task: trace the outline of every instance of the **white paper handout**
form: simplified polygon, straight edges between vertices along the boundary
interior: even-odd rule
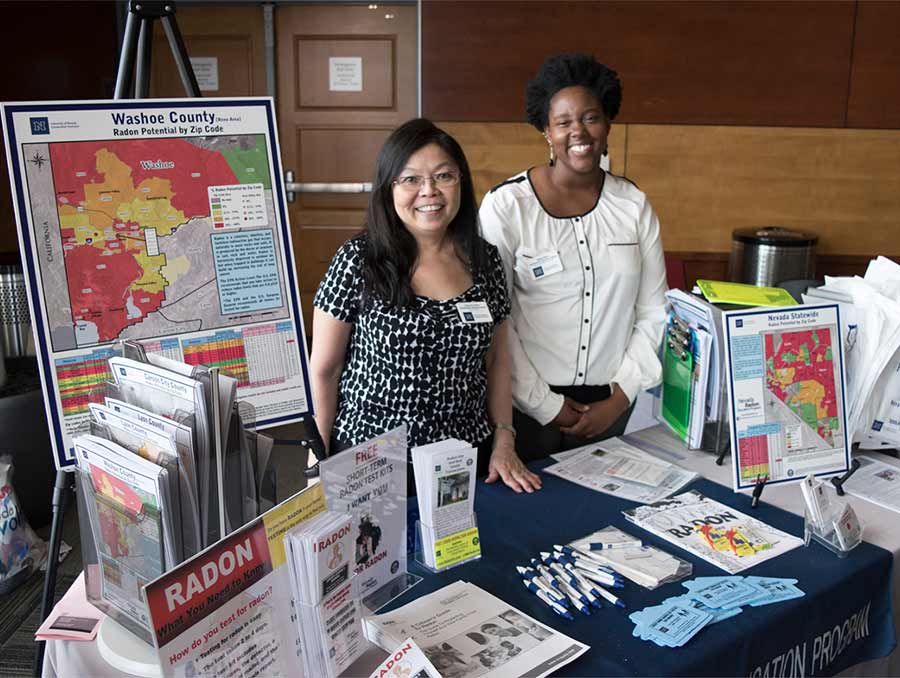
[[[541,678],[569,663],[588,650],[588,646],[553,630],[478,587],[463,581],[458,581],[390,612],[366,618],[365,626],[368,639],[388,651],[394,650],[406,637],[414,640],[444,678]]]
[[[634,524],[732,574],[737,573],[803,545],[802,540],[694,491],[690,491],[657,503],[623,511],[623,515]]]
[[[820,475],[847,471],[850,453],[845,401],[845,384],[839,308],[835,304],[774,309],[730,311],[725,313],[727,371],[729,387],[729,407],[733,424],[730,428],[733,469],[733,487],[735,491],[752,489],[759,479],[767,479],[771,483],[798,481],[809,474]]]
[[[900,466],[889,464],[881,460],[876,456],[867,454],[854,457],[860,462],[860,466],[854,474],[844,482],[843,487],[847,493],[878,505],[890,510],[900,513]]]
[[[697,474],[661,460],[615,437],[601,442],[592,444],[567,452],[563,461],[545,468],[544,471],[585,487],[620,498],[641,503],[652,503],[672,494],[696,478]]]

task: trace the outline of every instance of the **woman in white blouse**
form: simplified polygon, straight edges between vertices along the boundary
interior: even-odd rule
[[[664,332],[666,278],[659,222],[645,195],[629,180],[604,172],[599,163],[607,151],[607,136],[621,104],[621,86],[616,73],[587,54],[562,54],[547,59],[527,88],[527,120],[545,136],[549,147],[549,163],[520,173],[488,192],[479,211],[484,237],[499,248],[512,298],[511,342],[514,413],[518,452],[526,461],[623,433],[637,393],[658,384],[662,374],[657,352]]]

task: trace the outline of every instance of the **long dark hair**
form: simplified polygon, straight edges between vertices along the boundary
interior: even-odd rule
[[[430,144],[436,144],[448,154],[460,171],[460,204],[458,213],[448,226],[448,234],[454,245],[458,256],[466,263],[473,278],[483,270],[486,257],[478,229],[476,200],[470,170],[462,149],[455,139],[426,119],[421,118],[408,121],[396,129],[388,138],[378,154],[365,231],[368,240],[363,259],[364,298],[378,297],[393,308],[409,307],[415,297],[410,284],[412,272],[418,257],[418,244],[396,212],[393,199],[393,183],[400,175],[411,155]]]

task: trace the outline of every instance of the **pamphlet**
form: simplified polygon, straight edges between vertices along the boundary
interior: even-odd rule
[[[735,491],[752,489],[758,480],[765,479],[770,483],[798,481],[809,474],[819,475],[845,472],[849,466],[850,448],[846,416],[844,368],[839,311],[836,303],[774,310],[731,311],[724,313],[729,399],[732,425],[730,429]]]
[[[467,443],[453,439],[413,448],[412,453],[420,518],[420,534],[422,541],[422,555],[427,566],[440,569],[480,556],[480,549],[474,508],[477,450]]]
[[[546,626],[480,588],[463,581],[458,581],[390,612],[365,618],[367,638],[387,651],[392,651],[407,638],[413,640],[444,678],[541,678],[568,664],[587,651],[589,647]]]
[[[664,498],[679,490],[696,478],[697,474],[656,458],[616,438],[612,438],[601,442],[592,444],[567,452],[563,461],[545,468],[544,471],[585,487],[620,498],[641,503],[651,503]]]
[[[393,650],[389,651],[389,656],[371,673],[370,678],[394,678],[398,676],[404,678],[441,678],[441,675],[418,646],[411,638],[407,638]]]
[[[174,561],[174,551],[167,521],[163,517],[168,508],[164,494],[167,482],[165,469],[141,458],[112,442],[89,435],[74,438],[78,468],[87,482],[82,485],[88,495],[84,500],[90,516],[90,524],[99,562],[101,598],[138,626],[149,629],[149,620],[144,603],[142,587],[162,574]]]
[[[660,502],[623,511],[623,515],[637,526],[733,574],[780,555],[803,544],[803,540],[786,533],[694,491],[691,491]]]
[[[230,667],[238,666],[244,675],[304,676],[299,662],[290,577],[283,541],[286,532],[325,510],[324,492],[318,483],[287,500],[146,586],[147,604],[153,627],[153,639],[164,676],[228,675]]]
[[[353,564],[360,593],[364,597],[374,593],[400,575],[405,575],[407,568],[407,520],[406,505],[407,483],[407,437],[404,425],[320,462],[320,475],[329,510],[348,513],[353,516]]]

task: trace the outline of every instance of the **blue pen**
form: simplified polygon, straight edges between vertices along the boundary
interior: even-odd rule
[[[600,565],[602,565],[602,561],[597,560],[594,555],[587,551],[582,550],[576,547],[572,547],[567,545],[554,545],[554,547],[570,557],[581,557],[587,559]]]
[[[547,552],[540,552],[541,561],[546,565],[549,566],[557,562],[557,560],[554,554]]]
[[[559,583],[548,568],[532,557],[531,563],[534,568],[547,583],[558,589],[560,588]]]
[[[625,585],[622,581],[605,572],[600,572],[577,565],[578,566],[567,566],[567,569],[574,570],[583,577],[602,585],[620,588]]]
[[[576,556],[574,565],[581,568],[603,574],[607,574],[616,579],[622,579],[621,575],[613,569],[605,565],[598,564],[593,561]]]
[[[527,582],[523,582],[528,589],[532,592],[558,615],[573,621],[574,617],[563,607],[559,604],[555,602],[542,590]]]
[[[575,589],[581,593],[587,600],[589,604],[597,608],[601,608],[602,607],[599,600],[596,596],[591,593],[591,586],[585,586],[579,581]]]
[[[567,555],[560,551],[555,551],[554,554],[557,562],[563,564],[570,563],[574,565],[575,564],[575,560]]]
[[[596,596],[600,596],[599,590],[595,587],[593,582],[583,577],[576,571],[570,571],[575,578],[579,585],[579,589],[589,597],[591,604],[600,607],[599,600],[597,600]]]

